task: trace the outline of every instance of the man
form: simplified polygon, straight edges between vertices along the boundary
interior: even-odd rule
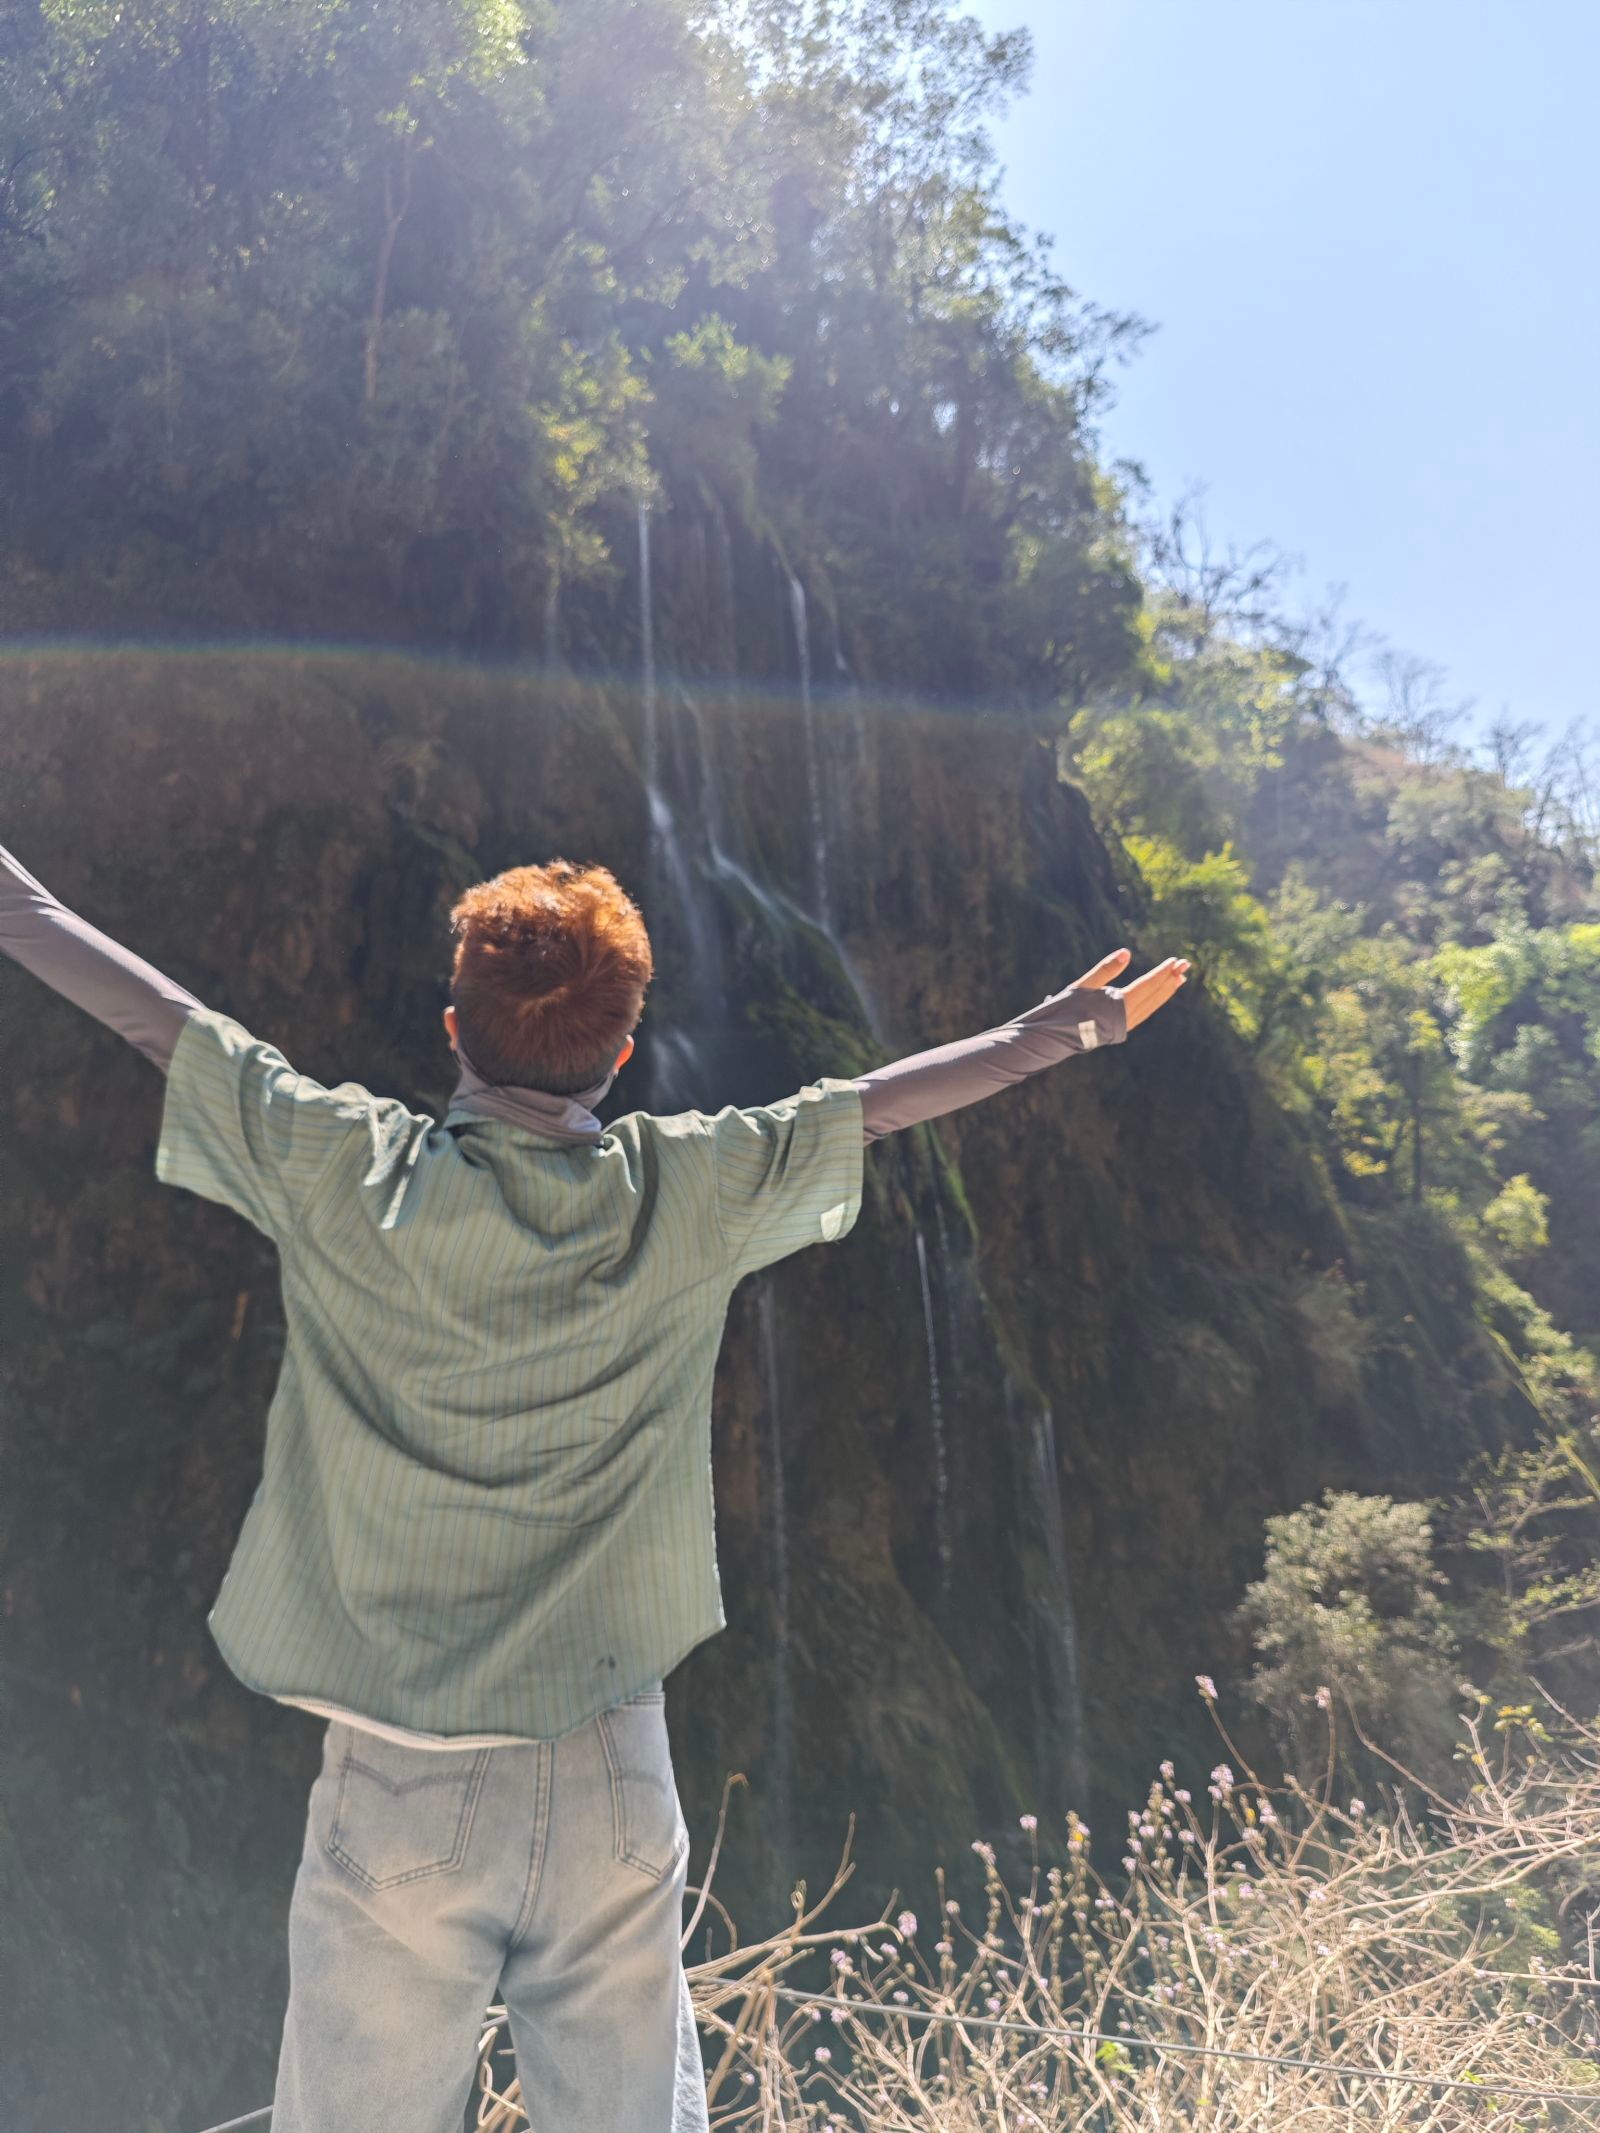
[[[640,911],[609,870],[562,860],[510,869],[457,900],[447,1032],[462,1072],[442,1123],[350,1081],[326,1088],[66,908],[0,846],[0,949],[132,1043],[166,1075],[155,1175],[234,1209],[278,1245],[288,1341],[267,1424],[263,1471],[208,1627],[242,1683],[327,1721],[289,1920],[291,1985],[274,2100],[273,2133],[458,2133],[487,2005],[502,1998],[535,2133],[705,2133],[707,2112],[698,2039],[679,1947],[689,1844],[670,1765],[662,1679],[724,1622],[715,1560],[709,1426],[714,1365],[732,1289],[743,1276],[854,1226],[869,1142],[971,1103],[1095,1044],[1119,1042],[1184,983],[1189,964],[1174,958],[1120,989],[1126,949],[1009,1023],[846,1080],[824,1075],[773,1105],[599,1121],[594,1111],[630,1054],[654,964]]]

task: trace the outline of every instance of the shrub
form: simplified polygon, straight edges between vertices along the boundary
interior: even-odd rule
[[[1317,1689],[1331,1685],[1365,1732],[1379,1735],[1422,1775],[1439,1778],[1448,1771],[1452,1739],[1453,1641],[1440,1595],[1444,1580],[1433,1563],[1431,1526],[1426,1506],[1329,1489],[1320,1503],[1268,1520],[1265,1574],[1247,1588],[1240,1612],[1259,1654],[1251,1686],[1272,1720],[1289,1765],[1305,1776],[1325,1730],[1314,1707]],[[1369,1767],[1356,1740],[1340,1750],[1347,1774],[1359,1782]]]
[[[1428,1795],[1420,1813],[1400,1804],[1403,1791],[1335,1800],[1336,1712],[1324,1701],[1323,1785],[1262,1785],[1219,1723],[1226,1760],[1189,1788],[1168,1761],[1129,1820],[1118,1872],[1103,1875],[1090,1861],[1089,1830],[1069,1815],[1062,1864],[1045,1865],[1033,1817],[1023,1818],[1030,1863],[1021,1895],[1008,1887],[990,1843],[976,1842],[984,1888],[970,1925],[939,1870],[933,1915],[923,1920],[892,1898],[874,1922],[840,1928],[819,1922],[851,1871],[849,1841],[830,1890],[771,1938],[744,1946],[710,1891],[716,1848],[684,1946],[709,1908],[729,1943],[688,1968],[708,2057],[712,2128],[788,2133],[1163,2133],[1189,2126],[1215,2133],[1343,2133],[1360,2126],[1480,2133],[1486,2124],[1584,2123],[1600,2100],[1600,1977],[1563,1944],[1556,1920],[1565,1914],[1575,1949],[1600,1915],[1600,1729],[1551,1710],[1552,1724],[1469,1691],[1458,1751],[1469,1778],[1463,1799]],[[492,2027],[480,2064],[479,2133],[513,2133],[525,2123],[516,2089],[497,2091],[491,2069]],[[1583,2116],[1512,2095],[1519,2088],[1578,2097]],[[810,1990],[795,1982],[824,1960],[824,1974]]]

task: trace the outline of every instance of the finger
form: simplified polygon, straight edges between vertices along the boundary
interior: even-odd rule
[[[1077,982],[1080,988],[1101,987],[1111,982],[1126,965],[1132,952],[1124,947],[1113,951],[1098,961],[1086,975]]]
[[[1191,966],[1188,960],[1170,956],[1132,983],[1141,985],[1155,982],[1168,983],[1181,982],[1187,975]]]
[[[1127,987],[1125,993],[1130,1026],[1135,1026],[1167,1002],[1186,983],[1187,971],[1177,968],[1175,958],[1173,967],[1159,966]]]

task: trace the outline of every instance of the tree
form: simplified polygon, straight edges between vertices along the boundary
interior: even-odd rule
[[[1319,1503],[1267,1520],[1265,1572],[1247,1588],[1239,1615],[1259,1654],[1251,1689],[1270,1715],[1290,1763],[1307,1782],[1319,1776],[1328,1738],[1318,1692],[1330,1692],[1369,1737],[1378,1736],[1420,1775],[1437,1778],[1447,1773],[1454,1734],[1455,1641],[1442,1596],[1445,1581],[1433,1562],[1433,1531],[1427,1506],[1329,1489]],[[1356,1743],[1346,1738],[1342,1752],[1352,1773],[1368,1768]]]

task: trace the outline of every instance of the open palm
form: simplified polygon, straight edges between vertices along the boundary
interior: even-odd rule
[[[1155,1012],[1185,983],[1190,966],[1188,959],[1169,957],[1139,978],[1121,988],[1127,1009],[1127,1025],[1130,1030]],[[1114,984],[1130,960],[1131,952],[1124,948],[1115,951],[1103,958],[1084,976],[1076,982],[1079,987],[1096,988]]]

